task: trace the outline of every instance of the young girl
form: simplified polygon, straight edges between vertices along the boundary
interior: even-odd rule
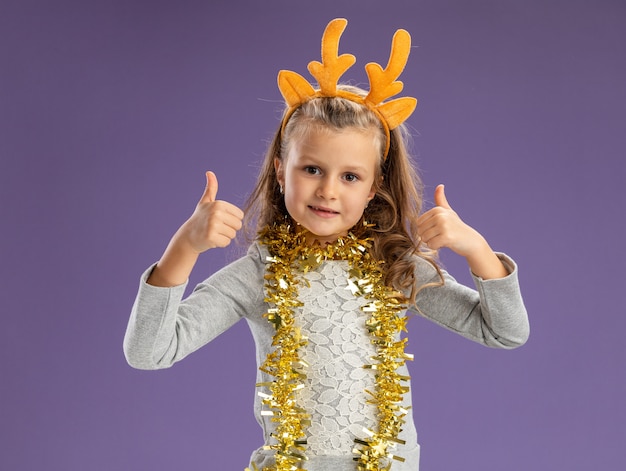
[[[188,298],[182,300],[185,284],[200,253],[213,248],[227,246],[241,228],[245,214],[232,204],[217,200],[217,177],[208,171],[206,188],[192,216],[176,232],[159,262],[144,273],[123,345],[129,364],[142,369],[167,368],[213,339],[244,317],[254,337],[259,365],[255,414],[263,430],[265,445],[252,453],[250,469],[268,471],[418,470],[419,447],[410,409],[411,398],[402,331],[406,329],[407,307],[472,340],[494,347],[513,348],[523,344],[528,336],[528,321],[519,290],[514,262],[506,256],[494,253],[482,236],[462,221],[448,204],[441,184],[434,192],[436,207],[421,214],[420,183],[406,153],[403,122],[413,110],[416,100],[404,98],[382,102],[402,89],[396,79],[404,67],[410,46],[406,31],[396,33],[387,69],[369,64],[370,92],[337,84],[337,79],[354,61],[352,56],[337,54],[338,42],[346,20],[331,21],[322,41],[322,63],[312,62],[308,68],[320,84],[316,91],[296,73],[281,71],[278,82],[288,107],[271,145],[245,215],[256,217],[256,238],[246,255],[202,282]],[[467,259],[478,291],[462,286],[436,265],[432,252],[445,246]]]

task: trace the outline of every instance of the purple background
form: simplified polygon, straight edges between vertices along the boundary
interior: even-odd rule
[[[513,255],[521,265],[520,276],[532,326],[531,339],[524,348],[510,352],[485,349],[418,318],[411,323],[415,413],[423,454],[423,471],[475,470],[492,471],[626,469],[626,374],[625,231],[626,179],[626,4],[618,0],[578,0],[234,1],[4,1],[0,2],[0,275],[2,334],[0,345],[0,469],[14,470],[241,470],[262,437],[252,415],[255,366],[252,340],[244,322],[169,371],[141,372],[127,366],[120,346],[141,270],[159,257],[171,234],[192,210],[204,187],[204,170],[214,169],[220,181],[219,197],[241,205],[253,183],[261,155],[277,123],[281,99],[274,80],[280,67],[304,73],[307,61],[318,59],[320,34],[330,18],[343,15],[350,19],[340,50],[354,53],[359,61],[348,77],[364,82],[363,64],[371,60],[386,63],[391,35],[400,26],[412,32],[414,47],[404,78],[406,94],[419,97],[420,105],[408,122],[415,134],[414,147],[431,202],[434,185],[445,182],[450,204],[497,248]],[[234,257],[233,251],[213,251],[202,258],[193,275],[194,284]],[[445,266],[462,281],[469,281],[464,261],[444,253]]]

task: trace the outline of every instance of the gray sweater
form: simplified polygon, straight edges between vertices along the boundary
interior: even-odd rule
[[[347,263],[330,260],[306,277],[310,288],[303,296],[308,296],[305,307],[295,315],[302,317],[302,326],[310,340],[305,355],[311,373],[307,390],[314,391],[306,396],[307,410],[313,413],[305,469],[312,471],[352,471],[357,468],[347,442],[365,426],[375,426],[374,411],[360,410],[367,408],[365,397],[350,397],[363,393],[361,383],[373,389],[373,376],[367,377],[358,366],[368,362],[368,338],[350,334],[349,326],[363,320],[358,305],[346,298],[341,279],[346,280]],[[124,350],[128,363],[135,368],[146,369],[167,368],[209,342],[241,319],[246,319],[256,344],[257,366],[263,362],[270,351],[274,328],[263,316],[267,309],[264,290],[265,261],[268,254],[265,246],[255,243],[249,249],[247,255],[225,267],[198,285],[190,296],[183,300],[185,285],[168,288],[155,287],[145,283],[153,267],[143,274],[124,340]],[[412,310],[446,328],[487,346],[510,349],[524,344],[529,334],[528,319],[519,289],[516,263],[501,253],[500,258],[510,273],[507,277],[495,280],[482,280],[474,276],[476,290],[461,285],[444,271],[444,286],[424,288],[419,292]],[[419,461],[419,447],[413,421],[410,413],[400,436],[407,443],[395,449],[394,454],[406,458],[405,462],[393,461],[392,471],[417,471]],[[416,278],[421,285],[439,281],[435,268],[424,260],[416,259]],[[256,396],[254,413],[263,430],[266,444],[271,442],[270,435],[275,426],[268,417],[261,415],[261,398]],[[260,468],[273,464],[273,454],[260,448],[253,452],[251,460]],[[272,378],[258,370],[256,382],[269,382]],[[411,393],[405,395],[405,406],[411,406]],[[399,374],[408,374],[404,365]]]

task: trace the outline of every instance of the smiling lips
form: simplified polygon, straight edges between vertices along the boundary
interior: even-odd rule
[[[311,210],[317,215],[321,217],[328,218],[332,217],[339,214],[339,212],[332,210],[333,209],[318,206],[314,206],[308,205],[309,209]]]

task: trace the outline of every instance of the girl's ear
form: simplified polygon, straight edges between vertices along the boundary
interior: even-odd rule
[[[374,182],[371,188],[370,192],[368,196],[368,202],[372,200],[375,197],[377,188],[381,188],[384,180],[384,176],[381,175],[378,179],[378,182]]]
[[[278,183],[282,186],[284,186],[284,171],[283,164],[282,160],[275,156],[274,161],[274,166],[277,179]]]

